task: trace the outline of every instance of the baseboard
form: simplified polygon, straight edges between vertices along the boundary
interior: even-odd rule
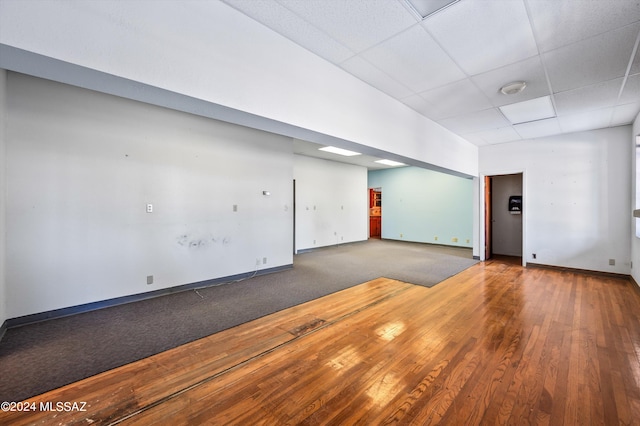
[[[446,248],[456,248],[468,250],[472,250],[472,247],[451,245],[445,244],[439,244],[428,242],[412,241],[400,239],[384,238],[372,238],[375,240],[381,241],[385,241],[400,242],[409,244],[426,245],[441,247]],[[345,242],[323,246],[301,249],[297,250],[296,254],[301,254],[315,251],[323,249],[345,245],[356,244],[367,242],[369,239],[365,240],[361,240],[355,241]],[[474,259],[479,260],[479,257],[475,256],[474,255]]]
[[[458,245],[442,243],[436,243],[428,241],[415,241],[402,239],[388,238],[381,238],[381,240],[393,241],[397,242],[410,243],[440,247],[447,248],[455,248],[469,250],[473,250],[473,246]]]
[[[301,254],[329,248],[340,246],[355,244],[363,243],[369,240],[357,240],[359,241],[354,241],[342,242],[334,244],[327,245],[302,249],[297,250],[295,254]]]
[[[634,276],[630,276],[630,281],[636,293],[636,294],[640,296],[640,286],[637,281],[632,277]]]
[[[6,329],[73,315],[96,310],[149,299],[189,290],[197,289],[214,286],[277,272],[293,268],[293,264],[289,264],[282,266],[260,270],[256,272],[250,272],[177,286],[133,295],[120,297],[91,303],[64,308],[8,319],[3,324],[4,329],[0,327],[0,338]]]
[[[5,334],[8,328],[8,324],[6,320],[5,320],[0,327],[0,341],[1,341]]]
[[[617,273],[601,271],[581,269],[561,266],[549,265],[527,262],[526,267],[540,268],[554,270],[559,271],[579,273],[586,274],[616,278],[628,279],[632,277],[628,274]]]

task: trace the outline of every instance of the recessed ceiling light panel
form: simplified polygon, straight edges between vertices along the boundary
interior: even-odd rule
[[[352,156],[361,155],[361,153],[356,152],[331,146],[326,146],[328,147],[319,148],[319,150],[336,154],[344,156]]]
[[[518,124],[556,117],[556,113],[551,100],[550,95],[525,101],[506,105],[499,107],[499,108],[507,119],[513,124]]]
[[[374,162],[381,164],[391,166],[402,166],[406,165],[406,164],[399,162],[398,162],[391,160],[383,159],[381,160],[377,160]]]
[[[405,2],[409,8],[419,19],[423,20],[436,13],[456,3],[461,0],[405,0]]]

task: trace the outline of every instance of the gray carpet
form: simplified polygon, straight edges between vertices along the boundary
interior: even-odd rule
[[[271,313],[348,288],[379,277],[385,277],[430,287],[476,263],[470,249],[373,239],[368,241],[318,249],[294,256],[294,268],[281,272],[259,276],[239,282],[183,292],[15,328],[9,329],[0,343],[0,401],[19,401],[99,373],[146,357]]]

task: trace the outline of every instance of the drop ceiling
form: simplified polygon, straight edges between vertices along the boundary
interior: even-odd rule
[[[566,133],[631,124],[640,110],[640,0],[460,0],[423,20],[406,0],[223,0],[229,5],[471,142],[479,146]],[[532,100],[524,105],[552,106],[551,115],[522,122],[511,122],[499,107]],[[500,93],[501,86],[514,81],[524,81],[528,87],[514,96]],[[422,0],[422,3],[442,3],[441,0]],[[521,110],[520,105],[505,110]]]

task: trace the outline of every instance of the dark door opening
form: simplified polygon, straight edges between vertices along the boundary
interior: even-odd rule
[[[485,176],[484,200],[485,204],[485,216],[484,220],[485,228],[485,260],[497,256],[522,257],[523,243],[523,218],[522,213],[523,173]]]

